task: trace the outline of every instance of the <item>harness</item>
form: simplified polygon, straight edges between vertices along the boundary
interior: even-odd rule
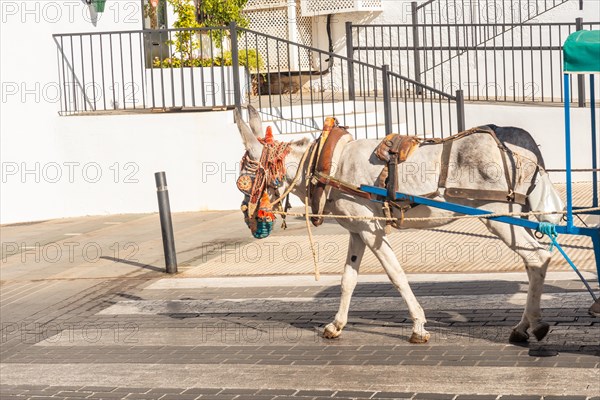
[[[258,139],[263,145],[260,161],[255,161],[250,158],[247,151],[241,161],[240,171],[248,171],[238,177],[237,184],[238,189],[246,195],[241,207],[246,223],[256,238],[264,238],[270,235],[273,228],[275,218],[271,201],[267,189],[272,188],[278,195],[279,189],[283,184],[285,176],[285,167],[284,160],[290,150],[290,143],[274,141],[271,127],[267,127],[267,132],[264,139]],[[278,203],[278,210],[282,205]]]
[[[493,130],[488,127],[477,127],[443,139],[423,139],[413,136],[390,134],[378,145],[374,153],[380,159],[386,163],[377,180],[377,185],[388,189],[386,198],[368,193],[356,186],[335,177],[336,167],[341,157],[343,147],[353,139],[347,128],[339,125],[338,120],[330,116],[325,122],[321,136],[309,146],[303,156],[294,179],[291,184],[282,195],[278,192],[284,182],[285,170],[284,160],[290,150],[290,143],[274,141],[270,126],[264,139],[258,139],[263,145],[260,161],[251,160],[247,151],[242,160],[240,169],[248,171],[239,177],[237,186],[246,196],[242,205],[246,223],[256,238],[263,238],[268,236],[272,230],[275,218],[273,210],[286,211],[289,207],[289,194],[297,183],[304,170],[304,164],[308,160],[306,168],[306,187],[313,214],[323,215],[326,201],[332,189],[354,196],[382,203],[384,215],[389,219],[386,226],[386,232],[392,227],[400,228],[406,210],[418,205],[395,200],[398,184],[397,168],[399,163],[403,162],[421,145],[442,145],[441,167],[437,191],[419,196],[433,198],[441,196],[440,189],[445,197],[526,204],[527,195],[515,192],[519,166],[519,156],[514,153],[499,140]],[[487,133],[494,139],[501,153],[505,177],[508,187],[508,191],[448,187],[448,178],[452,147],[454,141],[476,133]],[[323,222],[323,217],[311,217],[312,224],[319,227]],[[270,187],[279,197],[272,203],[267,192]],[[394,208],[400,210],[402,217],[394,221],[391,216]],[[508,159],[516,170],[512,175],[509,170]],[[283,198],[288,199],[284,208],[281,204]]]

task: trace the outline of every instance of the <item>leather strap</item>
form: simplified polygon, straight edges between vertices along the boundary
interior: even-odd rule
[[[446,141],[442,143],[443,148],[441,158],[440,174],[438,182],[438,188],[445,188],[449,170],[449,165],[451,152],[453,141]]]
[[[375,198],[371,194],[361,190],[359,187],[337,179],[328,175],[325,175],[317,171],[314,174],[314,176],[321,184],[330,186],[345,193],[358,196],[364,198],[371,200]]]
[[[513,193],[511,197],[504,191],[485,190],[475,189],[453,188],[446,188],[444,194],[444,196],[455,198],[468,199],[505,202],[512,202],[525,205],[527,201],[527,196],[520,193]]]

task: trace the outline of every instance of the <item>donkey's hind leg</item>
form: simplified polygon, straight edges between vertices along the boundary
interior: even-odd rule
[[[365,249],[365,244],[358,234],[354,233],[350,233],[350,238],[346,262],[344,272],[342,276],[341,287],[341,296],[339,309],[333,322],[325,326],[323,336],[330,339],[338,337],[347,323],[349,308],[353,292],[357,283],[359,268]]]
[[[528,340],[529,336],[527,331],[530,327],[537,340],[542,340],[547,334],[549,329],[549,325],[542,321],[540,303],[545,278],[551,255],[547,250],[543,249],[539,242],[533,237],[528,232],[525,228],[510,225],[496,221],[486,220],[484,222],[489,230],[500,238],[511,248],[523,258],[527,272],[529,281],[527,297],[527,301],[521,321],[514,327],[509,339],[512,342],[524,342]]]
[[[413,293],[405,273],[396,257],[390,244],[386,236],[376,234],[372,232],[364,232],[361,235],[366,244],[380,262],[394,286],[398,289],[402,297],[405,301],[410,315],[413,322],[412,334],[409,340],[412,343],[426,343],[430,338],[430,334],[425,330],[424,326],[426,322],[424,311]]]

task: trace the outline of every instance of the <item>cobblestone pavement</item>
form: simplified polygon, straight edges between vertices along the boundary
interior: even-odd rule
[[[250,278],[246,287],[227,287],[227,277],[210,285],[185,283],[185,279],[154,278],[150,276],[111,281],[52,305],[33,315],[11,313],[15,319],[2,321],[1,399],[83,398],[98,399],[244,399],[328,398],[469,399],[589,399],[600,391],[600,322],[587,314],[589,299],[580,282],[572,280],[548,280],[543,315],[552,328],[546,340],[517,347],[506,342],[511,327],[519,320],[522,311],[524,282],[494,275],[491,279],[460,282],[417,282],[412,285],[427,313],[432,339],[426,346],[407,343],[412,328],[405,307],[393,287],[380,276],[379,282],[361,282],[357,287],[347,328],[340,339],[329,341],[320,337],[322,327],[333,319],[340,287],[317,284],[296,287],[292,276],[286,286],[262,286]]]
[[[592,299],[572,272],[549,273],[543,300],[544,319],[552,326],[546,339],[519,347],[506,343],[512,326],[519,321],[525,300],[526,273],[409,275],[413,289],[426,312],[431,341],[424,345],[410,345],[411,323],[405,304],[384,275],[361,275],[352,303],[349,322],[340,339],[326,340],[321,337],[322,328],[334,318],[339,300],[339,277],[324,275],[318,283],[308,276],[206,277],[195,278],[183,273],[173,278],[162,274],[161,243],[147,227],[149,217],[116,216],[3,228],[0,294],[0,400],[9,399],[343,399],[384,398],[407,399],[599,399],[600,388],[600,322],[586,313]],[[135,230],[139,247],[135,262],[126,255],[94,256],[89,253],[65,253],[57,262],[51,262],[48,244],[75,241],[82,246],[90,239],[104,250],[128,252],[129,234]],[[214,220],[218,215],[206,214],[199,219],[176,216],[184,249],[179,248],[182,259],[193,260],[192,247],[196,223]],[[233,232],[228,226],[201,235],[247,237],[246,228]],[[18,250],[8,248],[5,243],[25,243]],[[34,243],[44,243],[42,250],[36,250]],[[586,275],[592,282],[597,278],[588,271]]]

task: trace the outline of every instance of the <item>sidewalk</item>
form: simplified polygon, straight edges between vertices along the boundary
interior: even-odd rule
[[[126,215],[77,218],[26,224],[2,226],[2,280],[15,281],[85,278],[107,278],[119,276],[136,276],[145,271],[162,271],[164,267],[163,254],[158,214],[148,215]],[[288,230],[281,229],[279,219],[273,234],[265,240],[253,239],[239,211],[219,212],[176,213],[173,217],[180,277],[243,276],[256,275],[312,274],[314,267],[303,218],[288,218]],[[524,264],[516,254],[487,230],[478,220],[464,219],[439,228],[426,230],[395,231],[390,237],[396,255],[407,273],[508,272],[524,272]],[[332,220],[327,220],[323,226],[313,229],[321,274],[337,274],[342,271],[347,249],[348,233]],[[567,253],[581,270],[596,272],[591,240],[586,237],[561,235],[559,239]],[[361,266],[361,274],[384,273],[375,257],[368,250]],[[570,267],[556,250],[549,271],[570,271]],[[585,205],[589,200],[590,184],[578,184],[575,201]],[[599,216],[589,216],[584,219],[587,224],[600,224]]]

